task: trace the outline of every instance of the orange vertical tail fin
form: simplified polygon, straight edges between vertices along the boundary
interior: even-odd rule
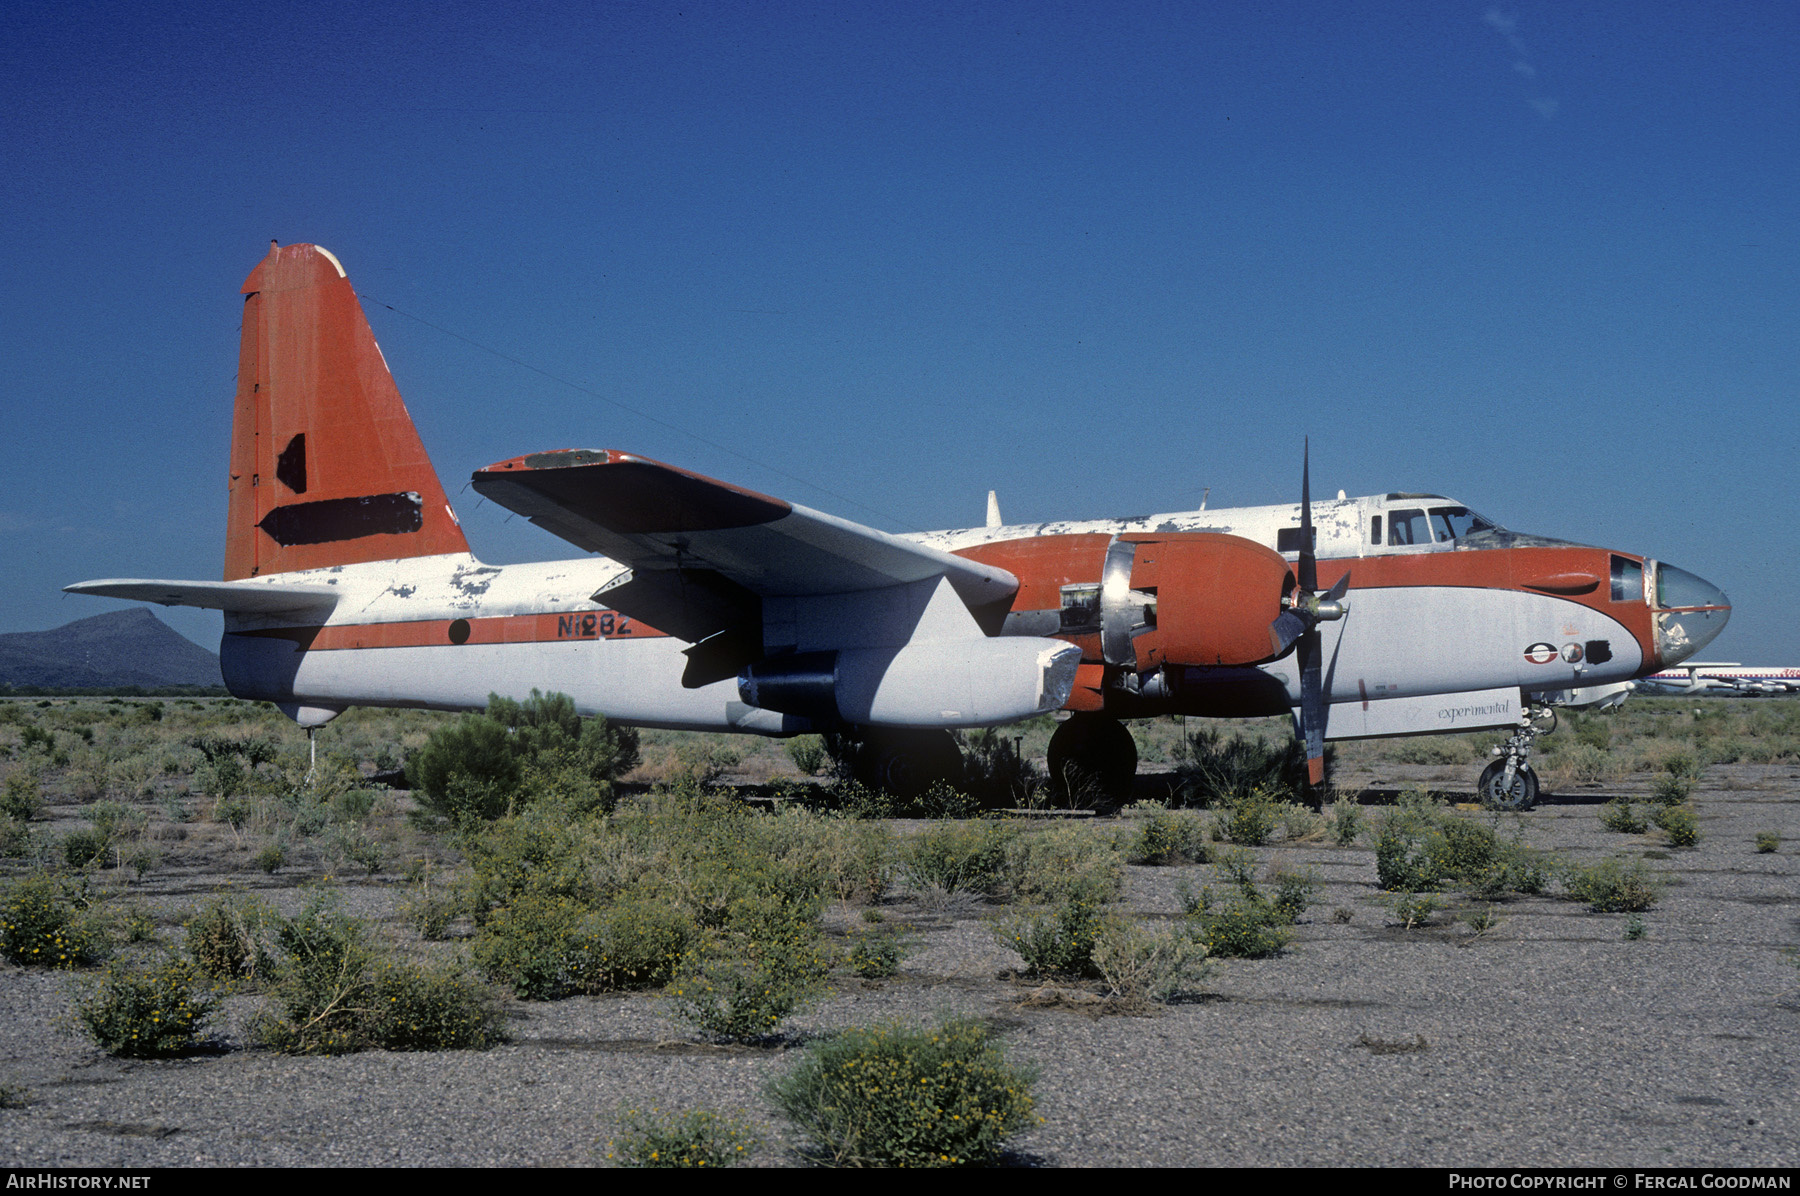
[[[230,464],[228,525],[224,578],[229,580],[360,562],[468,552],[467,544],[343,269],[334,256],[315,245],[274,246],[241,288],[246,295]]]

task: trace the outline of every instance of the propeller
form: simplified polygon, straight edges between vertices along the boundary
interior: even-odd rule
[[[1324,737],[1328,711],[1323,692],[1321,638],[1317,629],[1319,622],[1341,619],[1348,610],[1341,600],[1349,585],[1348,570],[1326,592],[1319,592],[1310,505],[1309,440],[1303,449],[1301,528],[1296,587],[1283,599],[1287,607],[1269,627],[1270,643],[1278,655],[1297,643],[1297,657],[1301,678],[1300,730],[1307,754],[1309,783],[1314,786],[1324,783]]]

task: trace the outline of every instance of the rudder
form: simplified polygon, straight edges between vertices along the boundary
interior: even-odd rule
[[[467,552],[468,546],[342,266],[331,253],[312,244],[272,247],[247,280],[231,452],[225,576],[226,581],[343,564]]]

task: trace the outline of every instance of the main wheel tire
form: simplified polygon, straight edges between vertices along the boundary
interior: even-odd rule
[[[1492,810],[1515,811],[1529,810],[1535,805],[1539,795],[1539,780],[1534,770],[1528,764],[1516,768],[1510,789],[1502,789],[1506,761],[1502,758],[1492,761],[1483,771],[1478,782],[1478,795],[1483,806]]]
[[[864,737],[855,757],[854,776],[863,785],[909,799],[921,796],[937,781],[960,784],[963,774],[963,756],[951,732],[870,730]]]
[[[1130,731],[1119,721],[1104,716],[1077,716],[1064,721],[1051,736],[1047,757],[1053,795],[1059,800],[1072,805],[1090,805],[1105,801],[1121,801],[1129,798],[1135,781],[1138,751]]]

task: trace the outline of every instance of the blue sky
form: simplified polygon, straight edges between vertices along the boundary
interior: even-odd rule
[[[991,486],[1010,521],[1121,515],[1296,499],[1302,436],[1312,437],[1315,493],[1425,489],[1454,495],[1507,526],[1654,555],[1721,584],[1737,609],[1709,658],[1797,664],[1794,392],[1800,373],[1800,18],[1791,4],[578,4],[96,3],[11,0],[0,9],[0,208],[9,243],[0,275],[0,348],[7,434],[0,438],[0,632],[46,628],[119,605],[60,595],[62,584],[102,576],[217,577],[222,563],[226,455],[243,280],[273,239],[321,243],[343,260],[478,555],[501,562],[568,555],[560,542],[462,491],[471,469],[532,450],[570,446],[627,448],[897,532],[978,524]],[[217,615],[158,610],[183,632],[216,646]]]

